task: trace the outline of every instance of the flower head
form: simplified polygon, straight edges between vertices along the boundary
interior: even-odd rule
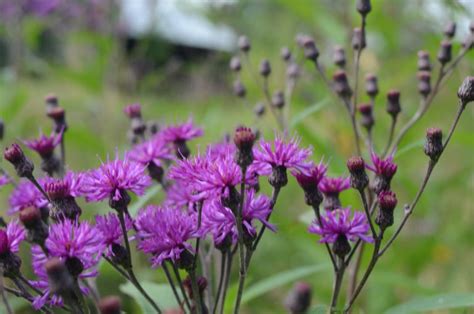
[[[294,171],[296,170],[291,171],[292,174],[296,179],[299,185],[306,191],[317,190],[320,183],[325,177],[327,169],[327,166],[321,162],[317,165],[313,165],[308,171],[303,172],[299,171]]]
[[[224,206],[219,199],[215,199],[203,207],[202,234],[209,233],[213,236],[215,246],[220,246],[224,242],[230,238],[232,244],[237,242],[238,234],[237,225],[235,216],[230,208]],[[243,224],[244,230],[248,236],[253,237],[256,235],[256,230],[253,224],[254,220],[258,220],[263,224],[267,226],[270,230],[275,231],[275,227],[269,223],[267,219],[272,210],[271,201],[266,195],[255,195],[254,190],[247,190],[242,213]]]
[[[183,252],[193,250],[192,245],[186,241],[198,237],[197,226],[197,221],[195,215],[186,213],[178,209],[154,206],[148,206],[140,211],[136,221],[138,231],[137,238],[139,242],[137,247],[144,252],[152,255],[152,265],[155,267],[161,265],[163,261],[170,259],[175,262],[180,261]]]
[[[113,255],[112,248],[112,244],[118,244],[120,245],[123,241],[123,235],[119,219],[115,213],[111,213],[101,216],[99,215],[95,216],[96,225],[96,229],[101,233],[103,241],[107,247],[107,251],[106,253],[109,257]],[[132,221],[125,215],[125,223],[127,231],[131,229],[133,225]]]
[[[26,234],[24,229],[17,220],[13,220],[7,224],[6,230],[0,228],[0,255],[3,255],[7,253],[19,253],[19,246],[21,242],[25,239]]]
[[[328,177],[325,177],[320,181],[319,186],[320,191],[325,194],[338,194],[341,192],[350,188],[350,180],[349,178],[341,177],[332,178]]]
[[[134,146],[128,154],[130,160],[137,162],[145,166],[147,166],[151,163],[157,166],[162,166],[162,162],[165,160],[173,160],[174,158],[170,148],[160,135],[158,135],[147,141],[143,143]]]
[[[49,179],[45,182],[44,187],[45,191],[51,199],[55,199],[69,197],[79,197],[83,195],[82,186],[84,179],[84,173],[75,173],[69,170],[62,179]]]
[[[130,118],[141,118],[141,105],[137,103],[132,104],[128,105],[124,108],[124,113]]]
[[[391,181],[393,177],[397,170],[397,165],[393,161],[393,154],[384,159],[382,159],[373,152],[372,151],[371,156],[373,164],[372,166],[368,165],[367,164],[367,168],[375,173],[376,175],[374,183],[374,191],[378,194],[382,191],[389,190]]]
[[[86,173],[83,190],[87,201],[100,201],[109,198],[114,201],[120,201],[123,197],[123,192],[130,191],[138,195],[143,195],[144,191],[151,183],[150,177],[144,173],[145,167],[138,163],[130,161],[127,156],[122,160],[116,157],[116,159],[101,165],[99,168]]]
[[[264,141],[265,140],[260,141],[260,149],[255,151],[254,157],[257,161],[271,165],[273,168],[278,167],[283,167],[287,169],[297,170],[306,173],[311,169],[312,163],[306,160],[312,155],[312,148],[306,148],[303,149],[299,148],[300,140],[296,138],[292,138],[289,142],[284,142],[282,138],[276,137],[273,143]]]
[[[370,228],[364,213],[359,212],[355,212],[351,220],[351,210],[348,208],[341,208],[333,211],[326,211],[320,224],[316,218],[308,229],[310,233],[318,234],[322,237],[319,242],[324,243],[335,243],[339,236],[345,236],[348,240],[353,241],[357,240],[359,238],[364,241],[372,243],[374,238],[366,234],[369,232]]]
[[[38,208],[45,207],[48,203],[47,199],[43,195],[29,180],[23,179],[22,178],[11,194],[9,200],[10,207],[7,213],[11,215],[20,211],[27,207],[34,206]],[[40,185],[44,188],[47,179],[39,179],[38,181]]]
[[[186,141],[203,135],[203,130],[194,126],[192,119],[188,119],[185,123],[175,125],[171,125],[161,131],[164,140],[169,143],[173,143],[177,142]]]
[[[56,146],[61,142],[62,136],[62,131],[58,133],[53,132],[49,137],[43,134],[42,133],[38,139],[24,141],[24,144],[29,148],[39,153],[42,157],[46,157],[50,156],[53,152]]]

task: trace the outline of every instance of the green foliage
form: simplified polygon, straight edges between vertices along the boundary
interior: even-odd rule
[[[399,314],[420,313],[424,313],[428,311],[445,310],[459,308],[469,308],[474,309],[474,293],[453,293],[449,294],[444,294],[428,297],[421,297],[415,298],[405,303],[398,305],[387,310],[384,314]]]
[[[154,301],[159,305],[162,310],[175,309],[179,307],[174,296],[173,292],[171,288],[168,284],[159,284],[141,280],[140,282],[142,287],[143,287]],[[120,291],[132,297],[139,306],[143,314],[152,313],[155,311],[148,302],[133,285],[129,282],[128,282],[120,286]]]

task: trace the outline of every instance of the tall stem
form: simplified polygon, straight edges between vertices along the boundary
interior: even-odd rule
[[[12,308],[11,307],[8,301],[5,291],[4,283],[3,270],[2,273],[0,277],[0,292],[2,299],[3,302],[5,306],[6,312],[9,314],[13,314]]]
[[[330,313],[337,313],[337,303],[341,288],[344,274],[345,270],[345,266],[343,258],[338,257],[337,259],[339,264],[337,269],[335,272],[335,279],[332,296],[331,301]]]
[[[172,267],[179,285],[181,291],[185,302],[187,306],[190,310],[191,312],[191,304],[184,288],[183,282],[179,273],[179,271],[177,267],[174,263],[171,263]]]
[[[221,252],[221,263],[219,280],[218,287],[215,298],[214,304],[211,310],[213,314],[215,314],[218,306],[222,290],[225,277],[227,254],[226,252]]]
[[[183,312],[185,312],[185,310],[183,304],[185,302],[182,302],[176,289],[176,287],[174,283],[168,268],[166,261],[165,260],[162,264],[162,267],[164,271],[169,284],[170,284],[172,291],[178,304]],[[191,312],[191,308],[187,308],[190,310]]]
[[[229,249],[227,252],[227,263],[225,273],[225,278],[222,296],[222,300],[220,304],[219,312],[217,313],[223,313],[227,292],[229,285],[231,272],[233,257],[232,251]]]
[[[274,187],[272,194],[271,209],[271,210],[266,219],[268,222],[270,218],[277,200],[281,188],[279,187]],[[266,229],[266,225],[262,225],[262,226],[258,235],[252,247],[251,251],[255,251]]]

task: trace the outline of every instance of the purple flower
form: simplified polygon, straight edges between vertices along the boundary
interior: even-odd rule
[[[144,252],[152,255],[151,260],[153,267],[161,265],[165,260],[170,259],[175,262],[180,261],[183,251],[193,251],[193,246],[186,241],[199,236],[196,229],[197,225],[196,215],[183,212],[178,209],[154,206],[148,206],[140,211],[136,220],[137,230],[138,248]]]
[[[174,156],[171,152],[170,148],[160,135],[158,135],[147,141],[143,143],[134,146],[132,150],[128,153],[129,159],[144,165],[142,166],[147,166],[151,163],[153,163],[157,166],[162,166],[162,161],[167,160],[173,160]]]
[[[228,239],[232,240],[232,243],[236,243],[238,238],[238,233],[236,219],[231,209],[222,205],[222,203],[218,198],[209,203],[206,203],[203,209],[202,234],[210,233],[213,237],[214,243],[218,246]],[[244,229],[250,237],[254,237],[256,234],[256,230],[253,224],[253,220],[258,220],[263,224],[267,226],[270,230],[275,231],[275,227],[268,222],[267,219],[272,210],[271,201],[266,195],[255,195],[255,191],[251,190],[247,190],[242,213],[243,223]]]
[[[373,152],[371,153],[371,157],[373,164],[373,166],[367,165],[366,167],[378,175],[390,179],[393,177],[397,170],[397,166],[393,161],[393,155],[391,155],[384,159],[382,159]]]
[[[103,241],[107,247],[106,255],[109,257],[113,256],[112,247],[113,244],[117,244],[121,245],[123,241],[123,235],[119,219],[116,214],[112,213],[103,216],[95,215],[96,226],[97,230],[102,234]],[[132,221],[125,215],[125,223],[127,231],[131,229],[133,225]]]
[[[196,200],[192,193],[192,189],[187,185],[181,181],[177,181],[166,189],[166,198],[164,201],[164,205],[170,207],[180,209],[184,209],[188,211],[193,211]]]
[[[73,197],[73,198],[82,196],[83,192],[82,190],[83,188],[82,184],[84,183],[84,173],[75,173],[69,170],[62,179],[55,179],[51,178],[45,181],[44,188],[46,192],[52,199],[68,197]]]
[[[62,136],[62,130],[59,134],[54,132],[48,137],[43,134],[40,135],[39,139],[24,141],[24,144],[29,148],[35,151],[43,157],[50,157],[53,152],[56,146],[61,142]]]
[[[188,121],[184,123],[175,125],[171,125],[167,127],[161,131],[163,138],[167,143],[183,142],[203,135],[203,130],[194,126],[192,119],[188,119]]]
[[[48,202],[41,192],[28,180],[22,178],[11,194],[9,200],[10,208],[7,213],[10,215],[12,215],[28,207],[33,206],[39,208],[47,206]],[[38,181],[40,185],[44,188],[47,179],[39,179]]]
[[[296,170],[291,171],[292,174],[296,179],[299,185],[306,191],[317,191],[320,183],[325,177],[327,169],[327,166],[321,162],[317,165],[313,165],[307,172],[296,171]]]
[[[21,242],[25,239],[26,235],[24,228],[19,224],[18,220],[12,220],[7,225],[6,230],[0,229],[0,255],[3,255],[7,253],[19,253],[19,246]]]
[[[0,174],[0,187],[3,186],[4,186],[12,182],[11,178],[6,174],[2,174],[1,176]]]
[[[118,159],[118,157],[114,160],[101,165],[99,168],[86,173],[83,190],[87,201],[100,201],[109,198],[114,201],[120,201],[123,197],[123,192],[130,191],[138,195],[143,195],[146,189],[151,183],[150,177],[144,173],[145,167],[138,163],[130,161],[126,155],[124,160]]]
[[[130,118],[141,118],[141,105],[137,103],[132,104],[128,105],[124,108],[124,113]]]
[[[315,219],[308,229],[310,233],[318,234],[322,237],[319,242],[324,243],[335,243],[339,236],[345,236],[348,240],[353,241],[357,240],[359,238],[366,242],[373,242],[373,238],[371,236],[367,235],[370,229],[367,219],[364,213],[359,212],[355,212],[351,220],[350,216],[352,211],[348,208],[342,208],[332,211],[326,211],[325,215],[321,216],[322,220],[321,224]]]
[[[318,186],[321,192],[328,195],[332,195],[337,194],[337,195],[341,192],[350,188],[350,178],[338,177],[334,178],[326,177],[321,180],[321,181]]]
[[[300,140],[297,138],[293,138],[288,142],[284,142],[282,138],[276,137],[273,144],[270,142],[260,141],[260,149],[254,152],[254,157],[257,161],[271,165],[272,168],[279,167],[283,167],[287,169],[297,170],[306,174],[312,167],[312,163],[306,160],[312,155],[312,148],[305,148],[303,149],[299,148]]]

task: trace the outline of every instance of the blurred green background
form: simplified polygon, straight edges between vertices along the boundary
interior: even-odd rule
[[[210,142],[219,141],[239,124],[254,125],[253,105],[264,100],[260,87],[252,80],[261,58],[268,58],[272,64],[271,91],[284,88],[286,66],[280,57],[280,48],[287,45],[298,59],[302,54],[295,42],[296,33],[306,33],[314,36],[329,76],[335,69],[330,58],[335,44],[347,47],[348,62],[352,68],[351,31],[361,23],[352,1],[308,0],[241,1],[157,1],[147,1],[151,12],[158,12],[144,32],[129,31],[121,13],[126,2],[97,1],[89,8],[85,0],[81,12],[70,17],[62,8],[40,13],[24,9],[2,18],[0,33],[0,116],[5,123],[4,145],[20,139],[37,137],[39,129],[49,134],[51,125],[44,113],[44,96],[55,93],[64,107],[70,128],[66,134],[67,164],[73,170],[85,170],[96,166],[117,148],[122,151],[128,148],[126,136],[128,122],[121,109],[131,102],[141,102],[145,119],[166,123],[182,121],[190,116],[205,129],[205,136],[194,143],[194,151]],[[468,106],[448,150],[443,156],[413,216],[391,250],[380,261],[356,306],[356,313],[381,313],[394,306],[415,298],[446,293],[474,292],[474,239],[472,194],[474,190],[474,167],[473,106]],[[392,88],[401,89],[402,121],[407,121],[417,108],[419,101],[416,85],[416,52],[422,49],[429,51],[433,65],[444,26],[450,20],[458,21],[458,33],[454,41],[454,55],[459,51],[461,41],[467,36],[469,20],[473,18],[474,1],[408,0],[375,0],[368,21],[368,47],[362,55],[360,77],[370,72],[378,75],[381,92],[376,101],[375,145],[381,150],[391,121],[385,111],[385,93]],[[291,111],[294,122],[290,132],[301,135],[304,145],[313,145],[315,162],[323,158],[329,162],[331,175],[347,175],[345,161],[354,149],[350,124],[341,105],[333,100],[310,64],[306,63],[293,95]],[[317,237],[307,234],[304,216],[309,210],[297,185],[292,178],[283,191],[272,218],[279,231],[275,234],[267,233],[251,265],[248,287],[266,278],[303,267],[328,264],[325,248],[316,243]],[[474,57],[471,51],[443,87],[429,112],[408,134],[400,145],[396,160],[400,168],[392,184],[400,203],[396,216],[396,224],[402,216],[402,205],[412,201],[428,163],[421,148],[426,128],[435,126],[447,131],[457,108],[456,91],[464,77],[474,73]],[[228,68],[229,59],[236,52],[235,43],[237,34],[247,34],[253,43],[250,57],[253,68],[243,65],[242,80],[247,89],[247,103],[232,94],[233,73]],[[292,283],[284,283],[245,303],[243,313],[284,313],[283,300]],[[177,16],[173,23],[155,28],[159,20],[170,20],[159,14],[160,4],[172,4],[187,14],[197,14],[210,25],[211,44],[199,42],[201,34],[193,29],[190,19]],[[303,279],[313,286],[313,305],[329,303],[333,277],[329,270],[304,275]],[[102,294],[117,293],[121,279],[105,264],[97,283]],[[162,270],[149,270],[145,256],[135,254],[139,277],[164,281]],[[268,113],[258,125],[266,138],[272,138],[275,124]],[[82,204],[86,216],[107,212],[106,205]],[[349,191],[342,194],[343,205],[361,206],[355,192]],[[189,27],[187,35],[198,44],[190,44],[170,30]],[[127,312],[139,312],[136,302],[123,294]],[[214,29],[224,26],[227,40],[221,47]],[[1,202],[6,211],[9,186],[0,191]],[[24,313],[31,311],[20,302],[17,307]],[[0,1],[4,14],[10,1]],[[12,174],[12,168],[2,160],[2,167]],[[359,100],[369,101],[361,88]],[[28,269],[27,254],[23,266]],[[137,20],[146,18],[134,13]],[[263,183],[264,192],[271,190]],[[472,313],[467,308],[459,313]],[[311,114],[297,115],[305,110]]]

